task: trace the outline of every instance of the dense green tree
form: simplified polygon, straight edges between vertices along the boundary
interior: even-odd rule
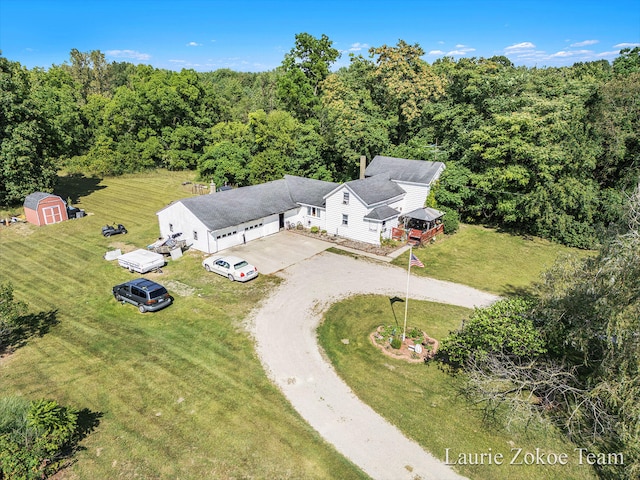
[[[489,307],[476,310],[458,331],[453,332],[441,342],[437,357],[451,367],[458,368],[465,367],[472,358],[477,362],[484,362],[489,355],[497,353],[522,357],[535,357],[546,352],[544,343],[538,334],[531,319],[528,315],[531,309],[531,305],[528,301],[516,297],[509,299],[501,300]]]
[[[47,122],[32,97],[32,89],[29,72],[18,63],[10,61],[0,55],[0,204],[14,204],[23,200],[25,196],[37,190],[51,191],[57,176],[53,159],[50,155],[56,150],[51,145],[51,137],[47,137]]]
[[[344,68],[329,76],[322,84],[323,95],[322,100],[325,133],[331,153],[332,159],[340,178],[349,179],[357,177],[360,158],[363,154],[370,159],[389,148],[389,122],[382,108],[373,101],[371,94],[371,88],[374,82],[374,65],[361,57],[354,57],[348,69]]]
[[[625,48],[620,51],[620,55],[613,61],[613,69],[616,74],[621,75],[626,75],[640,72],[640,47],[637,46],[633,48]]]
[[[397,143],[405,142],[410,136],[416,132],[416,127],[426,105],[444,93],[442,81],[421,57],[425,52],[418,44],[410,45],[401,39],[395,47],[384,46],[371,48],[370,53],[375,59],[375,66],[374,76],[377,81],[373,94],[374,100],[386,110],[395,133],[390,137]]]
[[[331,66],[340,56],[340,52],[332,46],[333,42],[324,34],[318,39],[307,33],[301,33],[295,35],[295,45],[285,57],[282,63],[283,72],[278,78],[278,94],[281,104],[298,119],[303,121],[313,117],[315,108],[318,106],[321,93],[321,84],[329,75]]]
[[[107,95],[111,90],[110,70],[103,53],[98,50],[87,52],[81,52],[73,47],[70,53],[70,64],[65,63],[62,67],[68,71],[79,86],[79,97],[81,102],[85,102],[89,95],[95,94],[102,95]]]

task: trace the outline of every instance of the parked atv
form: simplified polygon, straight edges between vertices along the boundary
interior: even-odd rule
[[[105,225],[102,229],[102,235],[105,237],[109,237],[113,235],[120,234],[127,234],[127,229],[121,224],[114,224],[112,225]]]

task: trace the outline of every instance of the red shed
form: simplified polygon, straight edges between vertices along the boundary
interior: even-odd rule
[[[68,219],[66,203],[61,197],[52,194],[41,192],[34,192],[26,197],[24,203],[24,209],[27,222],[37,225],[46,225],[60,222]]]

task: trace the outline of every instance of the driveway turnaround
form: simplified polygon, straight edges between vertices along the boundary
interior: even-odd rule
[[[357,260],[347,256],[323,252],[287,268],[279,273],[285,280],[252,316],[250,327],[256,339],[258,355],[267,373],[304,419],[341,453],[374,479],[385,480],[442,480],[463,478],[403,434],[360,400],[338,376],[333,368],[322,355],[317,341],[316,330],[324,312],[331,304],[354,294],[369,293],[405,297],[407,281],[406,269],[363,259]],[[467,307],[486,306],[496,301],[498,297],[465,286],[412,275],[409,288],[410,298],[428,300]]]
[[[232,247],[213,255],[235,255],[245,259],[250,263],[257,266],[261,274],[272,274],[314,255],[334,245],[328,242],[287,231],[282,231],[275,234],[254,240],[242,245]]]

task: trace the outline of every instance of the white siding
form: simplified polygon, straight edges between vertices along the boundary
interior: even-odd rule
[[[404,198],[404,203],[401,208],[403,214],[424,207],[430,190],[429,185],[419,185],[400,182],[396,182],[401,188],[407,192],[406,196]]]
[[[161,237],[167,237],[176,233],[182,233],[181,239],[187,240],[187,244],[198,250],[205,252],[209,252],[207,229],[205,225],[189,210],[180,202],[176,202],[157,213],[159,224]],[[194,232],[196,232],[198,238],[194,240]]]
[[[326,215],[327,213],[326,227],[327,233],[331,235],[336,235],[367,243],[380,244],[379,231],[369,231],[369,222],[365,221],[364,217],[370,210],[360,201],[356,195],[344,186],[334,191],[330,196],[326,198]],[[343,204],[343,193],[349,190],[350,196],[348,205]],[[342,225],[343,215],[348,215],[348,225]]]
[[[303,205],[300,210],[300,215],[302,218],[302,223],[306,228],[317,227],[321,230],[326,230],[326,209],[320,207],[305,205]]]

